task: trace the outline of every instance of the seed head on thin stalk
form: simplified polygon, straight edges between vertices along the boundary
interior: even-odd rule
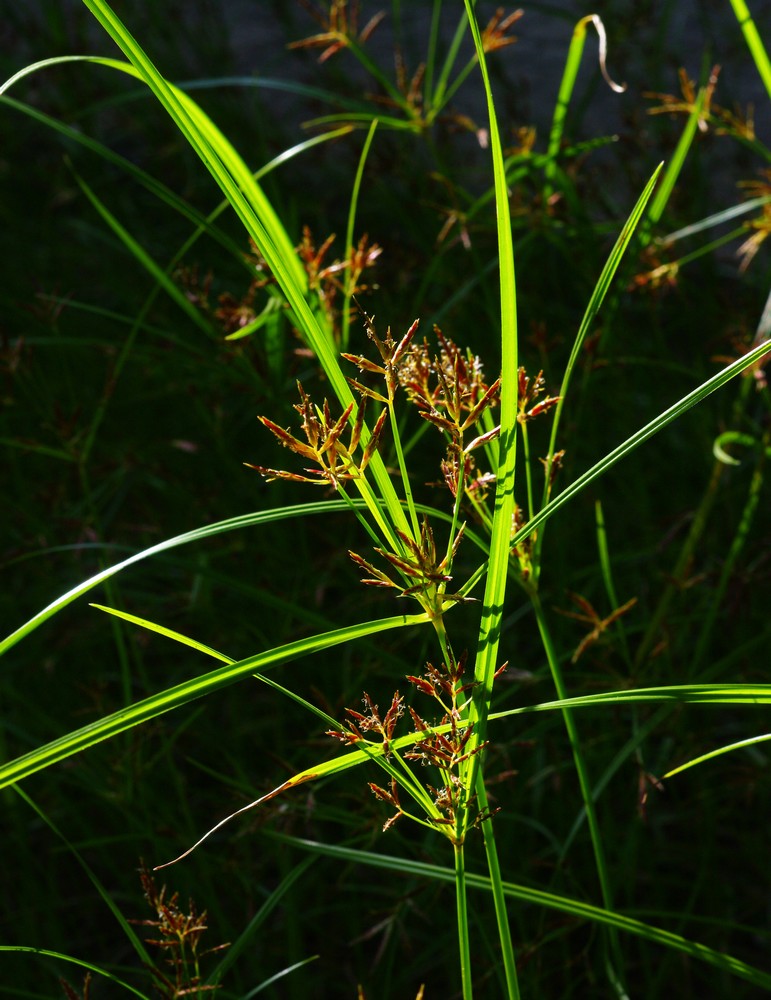
[[[290,44],[289,49],[312,48],[320,48],[319,62],[323,62],[353,44],[364,45],[385,16],[384,12],[377,12],[360,30],[358,25],[360,4],[358,0],[331,0],[326,10],[318,4],[310,4],[309,0],[301,0],[303,5],[320,25],[321,32]]]
[[[372,268],[383,250],[377,243],[370,243],[367,234],[362,235],[357,244],[351,247],[347,258],[327,261],[327,256],[335,240],[334,234],[330,235],[317,247],[310,227],[304,225],[302,240],[296,250],[308,277],[308,287],[317,295],[336,340],[340,339],[341,316],[338,301],[343,296],[351,297],[369,291],[371,287],[361,281],[364,270]]]
[[[374,317],[365,316],[365,326],[368,338],[375,344],[381,359],[381,364],[374,362],[362,355],[343,353],[342,357],[356,365],[361,370],[382,376],[386,386],[386,397],[352,378],[346,379],[364,398],[369,397],[392,406],[400,382],[399,375],[400,365],[414,337],[419,325],[419,319],[414,321],[398,344],[394,341],[389,326],[384,340],[379,337],[374,326]]]
[[[590,631],[581,641],[571,657],[571,663],[575,664],[588,647],[598,641],[620,617],[627,613],[637,602],[636,596],[625,603],[605,618],[601,618],[599,614],[587,599],[576,593],[568,592],[569,599],[580,609],[578,612],[565,610],[557,608],[558,613],[591,627]]]
[[[146,942],[160,948],[171,971],[170,977],[156,968],[152,969],[156,987],[164,998],[175,1000],[183,996],[196,996],[219,989],[220,985],[204,985],[199,962],[205,955],[228,948],[230,944],[223,944],[203,951],[199,948],[201,938],[208,928],[206,911],[198,913],[194,902],[190,899],[187,913],[182,910],[177,893],[167,896],[165,885],[159,890],[151,874],[142,863],[140,874],[143,891],[148,904],[156,915],[156,919],[130,920],[135,924],[155,928],[157,936]]]
[[[415,597],[433,618],[441,616],[445,601],[462,602],[469,599],[460,594],[445,594],[445,585],[453,579],[446,569],[457,551],[463,536],[465,526],[461,526],[454,540],[450,554],[439,561],[433,533],[427,518],[424,518],[418,543],[403,532],[397,531],[405,547],[405,555],[398,555],[378,547],[374,550],[391,564],[410,584],[406,587],[351,550],[349,554],[354,563],[369,575],[362,579],[363,583],[372,586],[397,589],[400,597]]]
[[[259,417],[260,421],[271,431],[281,444],[315,464],[318,468],[306,468],[304,475],[247,463],[249,467],[254,468],[270,481],[278,478],[315,484],[328,484],[338,488],[343,482],[362,477],[375,451],[388,415],[387,410],[382,411],[376,423],[369,441],[358,459],[353,456],[359,446],[364,419],[365,401],[360,404],[351,427],[351,418],[356,404],[350,403],[338,419],[333,420],[327,399],[321,408],[315,406],[298,380],[298,386],[301,402],[294,407],[302,417],[302,428],[307,444],[266,417]],[[350,429],[348,445],[341,440],[345,429]]]
[[[482,44],[485,52],[489,53],[516,43],[518,37],[507,34],[509,28],[519,20],[524,14],[523,10],[519,9],[507,15],[504,15],[504,8],[498,8],[495,13],[481,33]]]
[[[466,823],[466,817],[474,802],[461,778],[461,766],[488,744],[482,743],[469,750],[473,727],[465,718],[472,684],[463,681],[467,657],[466,652],[456,660],[452,654],[439,666],[427,662],[422,675],[408,675],[407,679],[419,694],[430,697],[442,712],[437,722],[430,723],[411,706],[408,710],[416,737],[408,750],[401,755],[392,747],[396,726],[404,713],[404,698],[396,691],[386,716],[381,717],[379,710],[367,693],[363,695],[364,712],[346,708],[348,718],[341,729],[327,731],[329,735],[343,743],[361,748],[367,744],[384,749],[384,756],[377,757],[391,778],[387,788],[370,781],[367,785],[375,796],[394,810],[383,826],[385,832],[404,816],[441,832],[456,846],[461,844],[466,829],[484,818],[479,815],[473,824]],[[408,760],[433,769],[436,776],[429,782],[417,778],[407,766]],[[399,790],[404,791],[424,810],[426,820],[412,813],[402,803]],[[380,744],[370,740],[370,733],[379,737]]]

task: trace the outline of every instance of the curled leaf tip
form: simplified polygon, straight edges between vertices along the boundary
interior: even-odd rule
[[[622,93],[626,91],[627,87],[626,83],[620,84],[616,83],[610,76],[607,70],[606,62],[607,54],[607,36],[604,24],[598,14],[592,14],[581,20],[581,25],[585,24],[590,21],[594,26],[598,34],[599,42],[599,63],[601,72],[604,80],[613,91],[617,93]]]

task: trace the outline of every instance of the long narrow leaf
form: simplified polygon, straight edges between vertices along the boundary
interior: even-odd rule
[[[237,661],[153,695],[42,746],[0,767],[0,789],[23,779],[74,754],[201,697],[232,684],[253,674],[334,646],[390,629],[429,622],[427,614],[402,615],[338,629],[308,638],[304,638]],[[113,610],[112,613],[131,621],[136,621],[135,616]]]
[[[145,1000],[150,1000],[149,996],[128,983],[109,972],[87,961],[62,953],[47,949],[27,946],[7,945],[0,945],[0,952],[13,952],[31,954],[54,959],[78,966],[109,980],[115,985],[132,994]]]
[[[511,529],[514,506],[518,380],[516,287],[509,201],[502,148],[491,87],[484,56],[484,49],[472,2],[465,0],[467,13],[480,65],[487,103],[494,176],[499,266],[501,322],[501,366],[499,462],[496,472],[496,489],[489,558],[475,669],[475,686],[469,718],[474,728],[469,747],[471,770],[477,772],[479,757],[472,750],[485,739],[485,725],[497,661],[500,631],[508,575]],[[476,778],[475,772],[468,782],[472,789]]]
[[[511,539],[512,547],[520,542],[546,521],[566,503],[592,482],[646,441],[703,399],[741,373],[769,351],[771,341],[767,340],[716,374],[635,433],[574,481],[531,518]]]
[[[499,649],[507,583],[514,504],[518,394],[518,357],[516,283],[508,184],[505,163],[483,43],[472,0],[464,0],[483,83],[487,106],[494,179],[497,232],[497,250],[500,291],[501,341],[500,429],[497,449],[496,484],[488,566],[474,670],[474,687],[469,713],[471,735],[466,751],[469,756],[461,771],[461,779],[471,797],[482,780],[480,749],[484,743]],[[500,869],[495,838],[488,816],[485,820],[485,845],[509,1000],[518,1000],[520,995],[515,958],[505,900],[501,891]],[[465,876],[461,843],[455,852],[459,927],[465,918]],[[468,955],[468,927],[461,939],[464,997],[471,997],[470,962]],[[461,820],[464,831],[471,820],[468,808]]]
[[[605,264],[591,296],[575,338],[569,359],[565,369],[553,420],[547,461],[551,460],[555,452],[559,425],[565,398],[568,391],[573,370],[582,349],[585,339],[602,304],[628,246],[637,228],[654,190],[662,168],[661,163],[653,173],[623,227]],[[544,490],[548,488],[548,478]]]
[[[753,737],[724,746],[697,757],[665,773],[661,779],[667,779],[673,776],[699,764],[722,755],[728,753],[764,742],[771,740],[771,734],[765,734]]]
[[[734,957],[683,937],[678,934],[619,913],[610,911],[579,900],[505,881],[502,892],[509,898],[564,913],[574,918],[604,925],[681,953],[750,982],[766,990],[771,990],[771,974],[758,969]],[[357,863],[391,871],[396,875],[406,875],[443,882],[454,882],[455,875],[453,870],[403,857],[395,857],[334,845],[329,845],[272,832],[264,834],[290,846],[332,857],[350,863]],[[468,887],[490,892],[490,880],[484,876],[467,872],[466,879]]]
[[[734,12],[758,71],[771,101],[771,60],[756,26],[745,0],[730,0]]]
[[[284,295],[307,342],[317,356],[339,401],[344,407],[353,401],[353,395],[340,366],[330,332],[321,326],[306,300],[307,279],[286,232],[272,207],[247,167],[234,148],[192,99],[164,78],[119,18],[104,0],[82,0],[130,61],[131,67],[114,60],[102,59],[98,61],[144,80],[211,174],[262,254]],[[382,458],[376,451],[370,464],[371,471],[395,524],[408,535],[410,530]],[[376,503],[363,488],[362,493],[384,536],[394,538]],[[366,426],[362,431],[362,441],[365,446],[371,436]],[[361,489],[361,480],[355,483]]]

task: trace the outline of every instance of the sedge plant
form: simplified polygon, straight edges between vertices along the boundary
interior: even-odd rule
[[[344,279],[342,314],[329,310],[322,253],[306,235],[299,253],[256,178],[222,133],[189,96],[166,80],[105,0],[83,2],[129,60],[92,60],[145,83],[203,162],[244,228],[271,280],[270,295],[312,353],[325,377],[330,395],[315,399],[298,381],[297,426],[288,429],[266,412],[261,424],[293,456],[284,469],[252,463],[264,478],[320,488],[334,497],[265,510],[177,536],[105,569],[52,602],[0,644],[2,654],[71,603],[127,566],[156,553],[235,530],[345,511],[357,520],[363,545],[349,553],[366,586],[400,599],[399,613],[317,633],[236,660],[195,638],[114,607],[96,606],[116,618],[153,631],[220,662],[216,668],[108,714],[2,765],[0,782],[4,788],[96,744],[240,680],[254,677],[318,718],[342,751],[299,772],[237,813],[268,803],[292,788],[370,764],[380,770],[368,788],[386,810],[385,830],[410,823],[446,841],[453,862],[435,866],[276,833],[300,849],[454,884],[459,988],[465,999],[474,996],[479,963],[473,929],[474,893],[483,893],[496,913],[501,995],[521,996],[511,912],[523,900],[603,927],[607,977],[616,995],[626,995],[621,938],[625,933],[653,941],[767,990],[771,976],[735,957],[620,912],[615,903],[593,782],[576,716],[579,709],[650,701],[745,704],[771,701],[769,685],[674,685],[571,696],[540,594],[546,522],[589,484],[686,411],[762,358],[768,347],[765,339],[647,423],[570,484],[560,481],[562,413],[578,356],[626,250],[650,203],[659,173],[653,175],[617,239],[588,304],[560,387],[547,387],[542,374],[519,365],[516,284],[506,162],[487,65],[490,38],[513,22],[481,26],[470,0],[456,38],[469,30],[487,104],[496,224],[500,338],[497,374],[486,374],[491,365],[441,329],[424,333],[417,319],[400,331],[361,311],[362,346],[356,352],[355,278]],[[488,759],[496,728],[524,713],[562,713],[594,857],[601,905],[516,884],[506,877],[489,789]],[[430,658],[405,666],[403,677],[412,693],[362,691],[362,708],[349,707],[339,719],[268,675],[291,660],[413,625],[429,633]],[[496,711],[496,691],[515,649],[505,618],[514,585],[533,607],[556,698]],[[433,473],[444,487],[445,507],[419,502],[404,429],[417,419],[436,445]],[[172,299],[191,314],[171,280],[132,244],[130,235],[83,181],[81,191]],[[615,610],[602,619],[585,599],[577,599],[581,619],[594,627],[574,658],[633,606],[614,599]],[[333,4],[324,44],[344,44],[365,60],[343,16],[347,4]],[[425,82],[428,112],[438,114],[451,92],[449,61]],[[412,129],[426,127],[408,96],[380,81]],[[533,423],[551,421],[551,435],[542,468],[532,447]],[[468,870],[469,840],[481,836],[486,872]],[[355,272],[352,206],[347,237],[347,276]],[[253,334],[272,319],[268,313],[246,323]],[[362,164],[376,132],[371,120]],[[756,505],[760,485],[753,483],[750,501]],[[356,33],[363,42],[373,24]]]

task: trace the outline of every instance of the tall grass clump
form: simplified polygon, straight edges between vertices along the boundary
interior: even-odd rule
[[[89,241],[107,238],[150,289],[134,316],[116,302],[99,317],[122,332],[107,348],[102,384],[82,414],[50,410],[59,441],[30,448],[34,460],[57,459],[77,486],[81,520],[75,551],[93,562],[0,643],[4,660],[76,689],[61,720],[55,698],[4,689],[8,722],[0,771],[9,832],[32,872],[37,851],[52,852],[70,884],[89,883],[122,934],[113,955],[90,955],[88,932],[69,940],[53,917],[36,925],[28,903],[2,948],[18,996],[33,953],[69,997],[97,995],[98,987],[138,995],[303,996],[658,996],[675,982],[677,995],[754,995],[771,987],[756,946],[763,929],[713,886],[722,835],[743,841],[711,789],[698,804],[704,842],[695,881],[682,841],[668,854],[667,834],[678,822],[677,773],[745,751],[760,770],[767,740],[749,709],[771,702],[771,685],[748,663],[764,646],[756,630],[723,644],[728,595],[740,572],[763,576],[746,554],[761,507],[768,442],[768,309],[709,375],[701,358],[662,362],[661,384],[648,361],[612,354],[627,307],[645,335],[651,315],[668,325],[659,290],[717,248],[716,240],[673,260],[675,245],[758,209],[761,214],[717,242],[737,241],[744,272],[762,250],[771,193],[756,179],[749,202],[660,235],[702,131],[716,127],[766,163],[769,151],[740,117],[715,106],[715,72],[698,87],[682,75],[682,99],[655,93],[655,109],[679,122],[672,156],[652,169],[616,224],[590,226],[582,200],[582,158],[612,143],[572,141],[568,131],[588,29],[599,34],[601,77],[621,94],[608,73],[606,27],[596,14],[577,20],[543,154],[533,132],[508,145],[493,70],[521,14],[433,2],[423,60],[409,74],[404,9],[391,6],[395,75],[385,71],[368,46],[382,19],[345,0],[312,11],[321,25],[293,47],[351,59],[354,97],[312,85],[263,80],[267,88],[339,107],[313,119],[314,133],[253,169],[186,85],[172,83],[108,2],[82,2],[121,54],[47,58],[12,75],[0,91],[3,107],[48,128],[68,145],[67,192],[89,211]],[[192,174],[205,167],[220,203],[208,211],[79,127],[8,96],[36,73],[84,71],[83,63],[121,75],[170,125],[170,143]],[[670,530],[680,546],[673,569],[639,580],[649,555],[646,489],[663,453],[647,442],[666,430],[675,452],[692,432],[696,406],[744,375],[716,430],[707,416],[695,437],[715,463],[689,514]],[[360,221],[379,217],[369,185],[394,160],[419,159],[417,213],[428,176],[452,201],[420,274],[410,251],[402,273],[380,266],[388,255]],[[154,388],[174,414],[176,453],[203,453],[201,489],[155,454],[151,470],[136,471],[153,440],[133,442],[131,465],[116,464],[109,443],[120,385],[129,414],[146,406],[142,381],[158,369],[197,406],[197,440],[190,439],[176,394]],[[330,148],[349,150],[342,253],[305,222],[286,223],[277,173],[302,163],[315,182]],[[229,514],[116,555],[105,547],[129,472],[186,527],[188,504]],[[123,178],[136,182],[143,203],[174,217],[184,241],[165,263],[132,214]],[[715,506],[734,512],[726,550],[701,572],[694,568]],[[585,298],[557,342],[546,330],[550,287]],[[471,135],[482,183],[471,192],[452,159],[455,130]],[[767,87],[770,61],[746,6],[733,3],[752,59]],[[226,405],[245,396],[260,420],[238,428],[238,465],[224,430]],[[152,917],[111,886],[117,857],[134,869]],[[81,657],[97,664],[84,683],[60,674],[70,645],[85,640]],[[632,502],[618,534],[601,493],[608,478]],[[84,814],[75,792],[124,818],[113,836]],[[89,175],[85,152],[121,177],[120,199]],[[476,81],[484,122],[456,112],[451,102]],[[719,488],[742,454],[755,464],[724,500]],[[719,709],[723,722],[706,748],[693,718]],[[229,945],[207,945],[210,923],[231,928]],[[236,515],[227,498],[254,494],[258,508]],[[208,273],[191,256],[205,240],[216,263]],[[34,873],[38,893],[57,884],[55,871]],[[50,297],[52,342],[65,298]],[[189,880],[190,902],[160,880]],[[9,481],[22,485],[25,470],[13,461]],[[708,893],[712,915],[700,916],[700,892]],[[40,524],[43,554],[57,557]],[[544,259],[560,266],[537,280]],[[676,463],[666,474],[678,498]],[[455,291],[436,303],[434,286]]]

